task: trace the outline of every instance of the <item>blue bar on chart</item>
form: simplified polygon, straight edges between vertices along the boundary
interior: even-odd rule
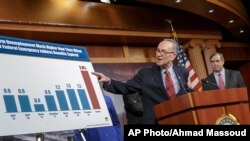
[[[72,107],[72,110],[80,110],[80,108],[79,104],[77,100],[76,94],[74,89],[66,89],[66,90],[68,94],[69,99]]]
[[[77,89],[77,91],[79,95],[82,106],[84,110],[86,110],[90,109],[90,104],[89,103],[84,89]]]
[[[34,104],[35,110],[37,112],[44,112],[45,110],[44,105],[42,104]]]
[[[56,93],[59,104],[61,111],[64,111],[69,110],[69,109],[65,95],[64,91],[62,90],[56,90],[55,93]]]
[[[48,109],[48,111],[57,111],[57,109],[54,97],[53,95],[45,95],[45,99]]]
[[[32,112],[31,109],[30,101],[29,100],[28,95],[18,95],[18,97],[21,109],[22,112]]]
[[[17,107],[16,102],[14,96],[15,95],[3,95],[5,105],[6,109],[6,112],[17,112]]]

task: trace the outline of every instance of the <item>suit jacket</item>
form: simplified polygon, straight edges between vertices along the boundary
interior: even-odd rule
[[[225,69],[225,88],[227,89],[232,88],[236,88],[245,87],[245,85],[244,81],[240,72],[238,71],[233,70]],[[219,89],[219,87],[216,82],[216,80],[213,73],[212,73],[203,81],[202,86],[203,90],[214,90]]]
[[[110,81],[112,82],[108,85],[104,85],[104,89],[110,92],[117,94],[129,94],[139,92],[141,93],[143,102],[143,124],[157,124],[155,115],[154,108],[155,105],[160,103],[169,99],[164,86],[162,77],[161,72],[161,68],[156,65],[151,66],[153,67],[145,68],[141,69],[133,78],[124,83],[119,81],[113,80]],[[189,74],[186,69],[181,67],[176,66],[172,66],[177,76],[180,86],[180,90],[177,96],[184,94],[185,94],[188,89],[187,83]]]

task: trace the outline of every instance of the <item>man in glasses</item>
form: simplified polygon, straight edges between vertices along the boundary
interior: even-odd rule
[[[156,64],[150,67],[140,69],[137,74],[132,77],[131,79],[124,83],[120,81],[114,80],[107,76],[101,73],[97,72],[93,72],[94,76],[95,74],[99,80],[99,82],[103,82],[103,87],[105,90],[115,94],[121,94],[125,95],[128,94],[141,93],[143,102],[143,124],[157,124],[157,123],[154,111],[154,106],[164,101],[172,99],[177,96],[185,94],[189,89],[187,84],[189,75],[188,71],[184,68],[174,65],[173,62],[177,55],[178,44],[175,40],[171,39],[165,39],[159,43],[156,52]]]

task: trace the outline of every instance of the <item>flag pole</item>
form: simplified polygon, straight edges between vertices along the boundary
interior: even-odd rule
[[[171,28],[172,34],[175,41],[177,41],[177,43],[179,43],[178,40],[177,35],[174,29],[172,24],[172,20],[168,19],[165,19],[165,21],[169,23]]]
[[[182,47],[179,42],[178,39],[177,34],[173,27],[172,20],[168,19],[165,19],[166,22],[168,22],[171,28],[173,39],[177,42],[178,46],[178,53],[177,57],[178,65],[179,66],[185,67],[189,72],[188,82],[189,88],[190,86],[193,90],[197,91],[201,91],[202,89],[201,84],[198,77],[197,76],[191,65],[189,60],[188,60],[186,55],[182,48]]]

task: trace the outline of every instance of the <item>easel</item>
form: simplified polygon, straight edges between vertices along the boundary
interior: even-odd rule
[[[87,130],[85,129],[80,130],[82,129],[78,129],[78,131],[80,134],[83,141],[87,141],[82,131],[83,130]]]
[[[36,136],[36,141],[44,141],[44,133],[37,133]]]

